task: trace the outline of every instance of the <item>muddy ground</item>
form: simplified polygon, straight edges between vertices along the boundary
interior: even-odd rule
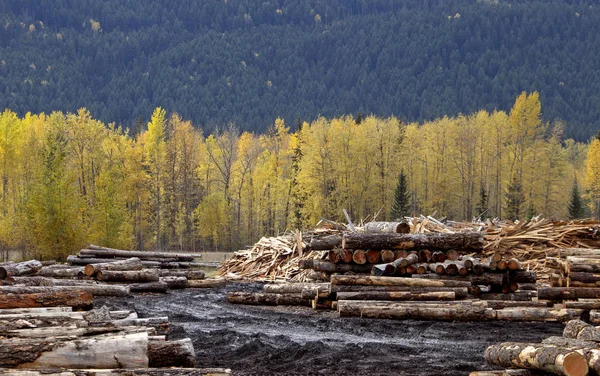
[[[225,296],[228,291],[260,291],[261,284],[232,284],[220,289],[191,289],[175,291],[166,295],[137,295],[133,298],[119,298],[99,299],[96,303],[97,308],[104,304],[115,309],[134,309],[141,317],[169,316],[172,338],[189,337],[193,340],[199,367],[230,367],[235,375],[442,375],[446,376],[465,375],[474,370],[492,369],[483,362],[483,351],[489,344],[506,341],[524,341],[539,342],[543,337],[562,334],[563,325],[556,323],[512,323],[508,322],[462,323],[419,321],[414,320],[402,321],[349,318],[341,319],[331,312],[317,311],[302,307],[265,307],[232,305],[227,302]]]

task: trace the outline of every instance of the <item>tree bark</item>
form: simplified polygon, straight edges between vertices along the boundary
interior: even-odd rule
[[[565,287],[540,287],[538,290],[538,298],[544,300],[572,300],[580,298],[600,298],[600,288],[593,288],[573,287],[569,288]]]
[[[331,285],[361,285],[384,286],[401,286],[424,287],[469,287],[472,283],[465,281],[441,280],[432,280],[416,278],[383,277],[362,276],[331,275]]]
[[[443,250],[460,249],[466,251],[482,251],[484,243],[480,233],[433,234],[371,234],[349,233],[344,235],[342,242],[342,247],[346,249],[390,249],[394,250],[405,249],[416,249]]]
[[[583,310],[577,309],[559,309],[549,308],[527,307],[514,307],[501,309],[496,311],[496,320],[513,321],[552,321],[565,322],[576,319],[579,319],[583,313]]]
[[[489,286],[493,285],[502,286],[505,282],[503,274],[497,273],[487,273],[480,275],[458,276],[453,276],[433,274],[429,274],[419,275],[413,276],[413,278],[425,279],[438,280],[449,280],[470,282],[473,285],[480,285]]]
[[[227,282],[225,279],[206,279],[202,280],[187,280],[187,288],[215,288],[222,287],[226,286]]]
[[[392,292],[374,291],[369,292],[343,292],[337,293],[337,300],[368,300],[391,301],[438,301],[453,300],[457,299],[455,292],[451,291],[435,292],[423,292],[399,291]],[[465,288],[464,295],[465,299],[467,294]]]
[[[231,370],[220,368],[139,368],[137,369],[88,369],[84,370],[70,369],[43,369],[39,370],[25,369],[0,369],[0,375],[21,376],[103,376],[110,375],[133,376],[212,376],[231,376]]]
[[[381,252],[378,250],[368,250],[366,251],[367,263],[374,264],[378,263],[381,259]]]
[[[84,275],[84,267],[60,268],[43,267],[38,273],[39,277],[40,276],[51,278],[76,278],[80,276],[80,275]]]
[[[184,289],[188,287],[188,280],[184,277],[160,277],[160,282],[166,283],[170,290],[171,289]]]
[[[522,283],[536,283],[537,279],[537,277],[536,272],[530,271],[524,271],[520,270],[522,271],[510,271],[508,275],[510,283],[511,282]]]
[[[59,341],[51,338],[44,340],[15,339],[3,340],[0,349],[0,366],[7,367],[38,368],[128,368],[148,367],[148,359],[147,355],[148,341],[148,333],[136,333],[132,334],[88,338],[71,341]]]
[[[194,259],[201,259],[203,254],[195,253],[187,253],[161,252],[139,251],[128,251],[90,245],[87,249],[79,251],[79,255],[85,256],[89,255],[109,257],[114,257],[137,258],[141,259],[154,258],[176,258],[181,261],[194,261]]]
[[[330,283],[283,283],[279,284],[270,284],[264,285],[263,289],[265,293],[276,293],[280,294],[299,293],[306,289],[312,289],[314,290],[319,289],[320,291],[329,290],[331,286]]]
[[[75,325],[67,325],[63,326],[58,326],[37,328],[33,328],[6,330],[0,330],[0,336],[11,338],[44,338],[52,337],[63,340],[68,340],[73,339],[76,337],[85,337],[94,335],[109,334],[114,333],[125,334],[145,332],[148,332],[148,328],[138,327],[117,327],[113,326],[103,327],[78,327]]]
[[[506,293],[483,293],[478,297],[482,300],[495,300],[518,301],[530,301],[537,296],[536,291],[522,291],[524,292]]]
[[[150,292],[157,293],[166,293],[169,287],[167,283],[159,281],[143,283],[136,283],[128,284],[131,292],[134,293]]]
[[[508,342],[490,346],[485,351],[484,356],[486,361],[490,364],[505,367],[514,367],[532,369],[548,372],[555,374],[571,376],[585,376],[588,372],[588,365],[586,359],[580,354],[576,352],[562,348],[549,345],[530,343],[515,343]]]
[[[101,281],[112,282],[133,282],[137,283],[146,282],[153,282],[159,280],[159,274],[158,270],[154,269],[143,269],[139,270],[101,270],[96,273],[96,279]]]
[[[410,231],[410,224],[403,222],[369,222],[364,225],[364,233],[391,233],[408,234]]]
[[[363,265],[347,264],[337,264],[327,261],[312,259],[305,259],[300,261],[298,266],[302,269],[311,269],[316,271],[320,271],[330,273],[342,273],[351,271],[357,273],[371,273],[372,265],[367,264]]]
[[[445,308],[457,305],[469,306],[474,304],[485,307],[486,302],[476,302],[467,300],[439,302],[440,301],[414,301],[412,302],[408,301],[402,302],[362,300],[337,300],[338,305],[337,308],[340,317],[361,317],[361,310],[365,308],[388,308],[403,307],[407,305],[416,307]]]
[[[367,263],[367,259],[366,254],[363,250],[355,250],[352,255],[352,259],[354,263],[361,265]]]
[[[596,300],[592,299],[588,300],[584,299],[585,300],[573,301],[568,301],[562,302],[566,309],[567,308],[572,308],[589,310],[593,310],[600,309],[600,300]]]
[[[85,266],[84,271],[85,275],[90,276],[94,276],[100,271],[121,271],[142,270],[142,264],[140,258],[131,258],[129,259],[116,261],[107,263],[89,264]]]
[[[0,281],[9,277],[16,276],[29,275],[37,273],[42,268],[42,264],[37,259],[28,261],[1,266],[0,267]]]
[[[232,292],[228,294],[227,298],[230,303],[238,304],[257,305],[290,305],[311,306],[310,300],[301,299],[301,294],[280,294],[258,293]]]
[[[547,308],[548,306],[547,302],[543,301],[517,301],[495,300],[486,300],[488,307],[493,309],[500,310],[506,308],[513,308],[530,307],[543,308]]]
[[[315,250],[331,250],[337,247],[340,247],[342,243],[342,237],[338,235],[329,235],[327,236],[315,237],[311,239],[310,244],[310,249]]]
[[[158,269],[159,276],[164,277],[184,277],[190,280],[201,280],[205,278],[205,273],[201,270],[180,270],[162,269]]]
[[[372,318],[399,319],[439,320],[446,321],[481,321],[486,319],[492,310],[487,308],[483,305],[455,305],[443,307],[421,306],[416,306],[410,305],[390,307],[366,307],[361,309],[361,317]]]
[[[64,292],[87,292],[95,296],[130,296],[130,289],[126,286],[97,284],[95,285],[65,286],[0,286],[0,297],[4,297],[3,294],[29,294],[46,293],[48,294]]]
[[[597,328],[585,322],[578,319],[574,319],[566,323],[565,328],[563,332],[563,337],[567,338],[571,338],[591,341],[600,342],[600,328]]]
[[[151,367],[187,367],[192,368],[196,366],[196,359],[193,345],[191,339],[187,338],[182,340],[172,341],[149,341],[147,346],[149,365]]]
[[[68,306],[77,309],[91,309],[93,306],[93,296],[90,292],[76,291],[57,291],[53,292],[42,292],[34,293],[12,294],[0,295],[0,309],[21,308],[49,307],[54,306]]]

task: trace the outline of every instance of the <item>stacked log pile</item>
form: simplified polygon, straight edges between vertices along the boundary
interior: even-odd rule
[[[591,374],[596,375],[600,374],[600,329],[580,320],[572,320],[567,322],[562,337],[550,337],[545,339],[540,343],[503,343],[490,346],[485,350],[484,356],[486,361],[491,365],[507,368],[509,369],[499,371],[483,371],[472,372],[469,376],[516,375],[537,375],[541,372],[560,375],[586,375]]]
[[[170,374],[201,375],[216,374],[223,375],[230,374],[230,370],[220,369],[195,369],[196,361],[193,345],[190,339],[168,340],[168,318],[138,318],[136,312],[122,311],[109,311],[106,307],[86,312],[74,312],[71,307],[0,309],[0,367],[6,367],[0,370],[0,374],[15,375],[63,375],[124,374],[133,375],[140,374],[153,375]],[[181,367],[174,373],[173,369],[165,367]]]
[[[84,309],[89,305],[82,293],[88,293],[94,296],[127,296],[131,293],[150,292],[165,293],[170,289],[193,288],[208,288],[225,286],[225,279],[206,279],[203,271],[197,267],[204,264],[193,261],[202,255],[183,253],[124,251],[90,245],[88,249],[81,250],[78,256],[69,256],[67,265],[53,263],[44,267],[37,259],[18,263],[7,263],[0,266],[0,294],[6,294],[7,298],[0,304],[9,305],[19,304],[19,307],[34,306],[68,305]]]

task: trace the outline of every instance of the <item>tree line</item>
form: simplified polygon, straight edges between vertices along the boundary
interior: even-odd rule
[[[359,112],[384,117],[395,116],[406,122],[430,121],[448,115],[471,114],[481,109],[510,111],[516,92],[537,90],[545,106],[544,121],[564,120],[566,137],[585,142],[600,126],[598,101],[600,61],[594,52],[600,50],[600,34],[588,31],[600,28],[600,9],[595,1],[533,0],[426,0],[268,0],[260,1],[106,0],[101,2],[89,0],[7,0],[0,2],[0,108],[10,108],[21,116],[27,113],[75,112],[85,106],[94,117],[106,123],[115,122],[133,129],[140,116],[147,121],[154,108],[163,106],[211,132],[221,124],[236,123],[241,130],[263,133],[278,116],[293,125],[298,117],[311,121],[321,116],[332,118]]]
[[[470,115],[441,118],[431,122],[406,124],[396,119],[357,115],[297,123],[295,132],[279,118],[264,135],[241,131],[231,124],[209,135],[174,113],[169,115],[159,107],[153,112],[149,123],[131,130],[97,121],[84,108],[75,113],[27,114],[21,118],[9,109],[0,114],[0,250],[25,252],[40,258],[62,258],[89,243],[118,248],[144,249],[229,250],[242,248],[264,235],[277,235],[289,230],[311,226],[321,218],[344,221],[343,208],[355,221],[373,219],[386,220],[422,213],[459,220],[476,217],[527,218],[537,214],[553,218],[599,215],[600,204],[600,139],[584,143],[562,139],[562,123],[543,123],[538,93],[519,95],[509,113],[480,111]],[[577,202],[573,202],[573,192],[578,188]]]

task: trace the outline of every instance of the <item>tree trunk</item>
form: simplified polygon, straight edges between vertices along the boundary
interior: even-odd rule
[[[367,306],[361,309],[361,317],[372,318],[397,319],[441,320],[444,321],[481,321],[486,319],[492,310],[485,307],[485,305],[475,304],[470,305],[454,305],[442,307],[407,305],[400,305],[392,307],[371,307]]]
[[[187,283],[187,288],[217,288],[226,286],[227,282],[225,279],[206,279],[202,280],[188,280]]]
[[[530,307],[543,308],[547,308],[548,306],[547,302],[543,301],[517,301],[495,300],[486,300],[488,307],[493,309],[500,310],[506,308],[513,308]]]
[[[585,376],[588,372],[588,367],[586,359],[581,355],[574,351],[548,345],[532,343],[512,343],[508,342],[490,346],[485,351],[484,356],[486,361],[490,364],[505,367],[514,367],[531,369],[535,369],[556,374],[570,376]]]
[[[364,225],[364,233],[391,233],[408,234],[410,231],[410,224],[403,222],[369,222]]]
[[[342,242],[342,237],[339,235],[327,235],[329,236],[314,237],[310,242],[310,249],[315,250],[330,250],[335,248],[341,246]]]
[[[72,312],[72,307],[47,307],[45,308],[26,308],[4,309],[0,309],[0,315],[17,314],[24,314],[53,313]]]
[[[42,264],[37,260],[32,260],[24,262],[0,266],[0,281],[9,277],[16,276],[29,275],[37,273],[42,268]]]
[[[180,270],[162,269],[158,270],[160,277],[184,277],[190,280],[201,280],[205,278],[205,273],[201,270]]]
[[[157,293],[166,293],[169,287],[167,283],[159,281],[143,283],[133,283],[128,285],[132,293],[152,292]]]
[[[477,285],[492,286],[490,285],[502,286],[506,282],[504,274],[496,273],[485,273],[480,275],[460,276],[453,276],[433,274],[427,274],[414,276],[413,278],[429,279],[436,280],[444,280],[467,281],[473,285]]]
[[[160,282],[166,283],[168,285],[169,289],[184,289],[188,287],[188,280],[184,277],[160,277]]]
[[[50,294],[64,292],[87,292],[95,296],[130,296],[130,289],[126,286],[97,284],[95,285],[65,286],[0,286],[0,297],[4,298],[3,294],[30,294],[45,293]]]
[[[156,332],[156,335],[167,335],[169,331],[169,324],[168,317],[165,316],[161,317],[138,318],[136,314],[132,314],[131,317],[117,320],[113,320],[109,323],[116,326],[133,326],[153,328]],[[93,323],[93,325],[100,326],[106,326],[106,321],[101,321],[97,323]]]
[[[563,336],[566,338],[570,338],[600,342],[600,329],[578,319],[575,319],[568,322],[567,323],[563,332]]]
[[[593,310],[600,309],[600,300],[592,300],[594,299],[587,300],[583,299],[585,300],[573,301],[568,301],[562,302],[566,309],[567,308],[583,309],[588,310]]]
[[[144,282],[153,282],[159,280],[159,274],[158,270],[154,269],[143,269],[139,270],[101,270],[96,273],[96,279],[101,281],[112,282],[135,282],[139,283]]]
[[[196,366],[196,359],[193,345],[191,339],[187,338],[182,340],[172,341],[149,341],[147,349],[148,353],[149,367],[187,367],[192,368]]]
[[[436,301],[453,300],[457,299],[455,292],[451,291],[437,292],[424,292],[398,291],[392,292],[373,291],[369,292],[343,292],[337,293],[337,300],[368,300],[391,301]],[[467,293],[465,287],[464,298],[466,298]]]
[[[84,274],[84,267],[62,268],[41,267],[43,268],[38,272],[39,277],[40,276],[51,278],[76,278]]]
[[[201,259],[203,254],[197,253],[186,253],[162,252],[140,251],[130,251],[120,250],[90,245],[87,249],[79,251],[79,255],[85,256],[89,255],[109,257],[120,257],[131,258],[133,257],[141,259],[152,258],[176,258],[181,261],[194,261],[194,259]]]
[[[357,285],[390,286],[401,286],[424,287],[467,287],[471,286],[471,283],[466,281],[440,280],[432,280],[416,278],[381,277],[362,276],[331,275],[331,285]]]
[[[366,251],[367,263],[374,264],[380,262],[381,258],[381,252],[378,250],[368,250]]]
[[[306,289],[312,289],[314,290],[319,289],[319,291],[329,291],[331,286],[330,283],[282,283],[280,284],[270,284],[264,285],[263,289],[265,293],[274,293],[283,294],[296,293],[300,293]]]
[[[600,298],[600,288],[591,288],[573,287],[569,288],[565,287],[542,287],[538,289],[538,298],[544,300],[572,300],[580,298]]]
[[[530,301],[537,296],[536,291],[522,291],[524,292],[506,293],[483,293],[478,297],[482,300],[495,300],[518,301]]]
[[[367,263],[367,259],[366,254],[363,250],[355,250],[352,255],[352,259],[354,263],[361,265]]]
[[[357,273],[371,273],[372,265],[364,264],[366,265],[344,264],[336,264],[328,261],[324,261],[315,259],[305,259],[300,261],[298,266],[302,269],[311,269],[316,271],[320,271],[330,273],[342,273],[351,271]]]
[[[290,305],[311,306],[310,300],[301,299],[301,294],[281,294],[259,293],[231,292],[227,296],[228,302],[236,304],[259,305]]]
[[[394,250],[405,249],[418,249],[443,250],[460,249],[464,251],[482,251],[484,243],[480,233],[433,234],[371,234],[349,233],[344,235],[342,242],[342,247],[346,249],[390,249]]]
[[[507,369],[505,370],[483,371],[475,371],[470,373],[469,376],[544,376],[548,374],[539,371],[524,369]]]
[[[79,339],[72,341],[60,341],[51,338],[43,340],[15,339],[3,340],[0,349],[0,366],[7,367],[34,368],[34,369],[47,368],[128,368],[148,367],[147,351],[148,347],[148,333],[133,333],[135,334],[117,335],[105,337],[96,337]]]
[[[524,271],[520,270],[522,271],[509,271],[509,275],[508,273],[510,283],[511,282],[520,283],[536,283],[537,279],[537,277],[536,272],[530,271]]]
[[[507,308],[496,310],[496,320],[513,321],[551,321],[566,322],[575,319],[579,319],[583,313],[583,310],[577,309],[559,309],[549,308],[527,307],[515,307],[511,308]]]
[[[142,264],[140,258],[129,258],[131,259],[122,260],[111,262],[106,263],[90,264],[86,265],[84,269],[85,275],[89,276],[93,276],[100,271],[123,271],[142,270]]]
[[[0,295],[0,309],[25,308],[60,306],[68,306],[77,309],[91,309],[93,306],[93,296],[91,293],[82,291],[66,291],[62,291],[14,294],[10,293],[5,295]]]
[[[573,338],[567,338],[560,336],[553,336],[542,339],[542,343],[544,344],[567,348],[595,348],[598,346],[598,342],[582,340]]]
[[[55,337],[62,340],[71,339],[75,337],[85,337],[95,335],[108,334],[112,333],[127,334],[133,333],[148,332],[148,328],[138,327],[116,327],[112,326],[104,327],[78,327],[75,325],[66,325],[64,326],[45,327],[39,328],[33,328],[6,330],[0,330],[0,336],[11,338],[42,338]]]
[[[390,301],[351,300],[338,300],[337,308],[340,317],[361,317],[361,310],[365,308],[389,308],[402,307],[409,305],[416,307],[421,307],[425,306],[427,307],[444,308],[460,304],[466,306],[474,304],[474,301],[465,300],[457,301],[448,301],[444,302],[434,301],[396,302]],[[485,305],[485,302],[477,302],[478,305]]]

